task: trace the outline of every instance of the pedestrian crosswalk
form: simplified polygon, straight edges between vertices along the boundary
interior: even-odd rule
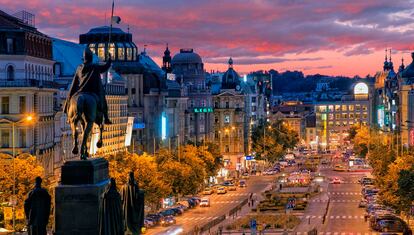
[[[363,215],[330,215],[332,216],[327,216],[326,219],[332,219],[332,220],[336,219],[345,220],[351,219],[353,220],[358,219],[358,220],[362,219],[363,221],[364,217]],[[321,215],[299,215],[298,218],[303,219],[321,219],[324,217]]]
[[[220,204],[226,204],[237,203],[241,203],[241,201],[237,201],[233,200],[234,201],[228,200],[230,201],[214,201],[211,203]]]
[[[361,201],[359,200],[343,200],[331,199],[330,202],[333,203],[356,203]],[[313,199],[315,200],[310,200],[310,202],[320,203],[324,203],[329,201],[327,200]]]
[[[380,235],[380,233],[370,232],[318,232],[318,235]],[[296,232],[295,235],[306,235],[309,233],[305,232]]]
[[[212,216],[208,217],[206,216],[202,217],[204,216],[201,216],[197,217],[185,217],[179,218],[178,216],[177,220],[182,221],[203,221],[205,220],[210,221],[215,219],[219,217],[215,216],[215,217]]]
[[[333,195],[362,195],[361,192],[328,192],[328,194]]]
[[[225,194],[220,195],[222,196],[247,196],[251,194],[249,193],[227,193]]]

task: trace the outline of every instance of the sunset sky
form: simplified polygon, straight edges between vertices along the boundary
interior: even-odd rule
[[[410,51],[414,49],[414,14],[413,1],[407,0],[282,0],[115,0],[115,14],[123,18],[120,27],[126,32],[129,25],[134,41],[141,52],[144,44],[148,45],[147,52],[159,63],[167,42],[173,54],[177,53],[180,48],[192,48],[201,55],[207,70],[216,69],[224,71],[227,67],[228,57],[233,57],[235,69],[242,74],[249,71],[275,69],[281,72],[288,70],[301,70],[306,74],[346,75],[348,76],[373,74],[380,69],[384,60],[384,48],[393,48],[393,61],[397,70],[403,56],[406,64],[411,63]],[[110,9],[112,0],[0,0],[1,9],[7,13],[13,13],[24,9],[36,15],[36,27],[42,32],[50,36],[77,42],[79,34],[85,33],[91,28],[109,24]]]

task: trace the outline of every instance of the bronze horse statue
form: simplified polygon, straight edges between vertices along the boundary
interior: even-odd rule
[[[102,135],[104,126],[103,123],[103,117],[102,112],[98,111],[97,108],[98,104],[96,95],[92,93],[82,92],[73,96],[70,100],[70,108],[68,113],[68,117],[72,133],[73,142],[73,146],[72,153],[76,155],[79,153],[78,144],[78,140],[79,134],[77,128],[78,123],[80,122],[82,129],[82,138],[80,152],[80,158],[85,161],[89,156],[87,148],[87,141],[93,128],[93,124],[96,123],[99,127],[100,134],[99,135],[99,139],[97,143],[98,148],[102,147]]]
[[[94,123],[98,125],[100,132],[99,139],[97,143],[98,148],[103,147],[102,136],[104,124],[112,124],[108,117],[108,110],[105,95],[105,91],[101,79],[100,74],[106,72],[112,63],[109,55],[109,59],[104,65],[92,64],[93,54],[87,47],[84,52],[84,63],[78,66],[65,104],[64,111],[67,114],[72,132],[73,144],[72,154],[79,154],[78,143],[79,134],[77,128],[78,123],[80,122],[82,129],[82,139],[80,151],[80,158],[85,161],[89,156],[87,148],[87,142],[93,127]]]

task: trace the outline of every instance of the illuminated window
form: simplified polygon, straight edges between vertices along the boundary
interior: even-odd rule
[[[335,105],[335,110],[336,112],[340,111],[341,106],[339,105]]]
[[[319,106],[319,112],[326,112],[326,106]]]
[[[347,111],[347,105],[342,105],[342,111]]]
[[[334,110],[333,107],[333,105],[329,105],[328,107],[328,111],[331,112]]]
[[[93,42],[92,44],[88,44],[90,45],[88,46],[91,52],[95,54],[96,54],[96,50],[95,45]]]
[[[368,115],[366,112],[364,112],[362,117],[363,119],[367,119]]]
[[[355,109],[356,111],[360,111],[361,109],[361,105],[357,104],[356,106],[355,104]]]
[[[224,119],[224,123],[230,123],[230,116],[229,115],[225,115]]]
[[[366,105],[362,105],[362,109],[363,111],[367,111],[367,106]]]
[[[98,46],[98,55],[99,59],[104,60],[105,60],[105,44],[103,43],[99,43]]]
[[[336,119],[340,119],[340,114],[335,114],[335,117]]]
[[[354,118],[354,113],[349,113],[349,118],[352,119]]]
[[[349,111],[354,111],[354,105],[349,105]]]
[[[125,60],[125,49],[123,44],[122,43],[118,43],[117,45],[118,49],[118,60]]]
[[[112,42],[109,46],[109,52],[111,55],[111,59],[114,60],[115,60],[115,44],[113,43]]]
[[[334,118],[334,117],[333,113],[329,113],[329,120],[333,120]]]
[[[342,113],[342,117],[343,119],[347,119],[348,118],[348,114],[346,113]]]
[[[128,43],[126,43],[126,45],[127,49],[126,47],[127,60],[130,61],[133,59],[133,51],[131,45]]]
[[[360,119],[360,113],[356,113],[355,116],[356,119]]]

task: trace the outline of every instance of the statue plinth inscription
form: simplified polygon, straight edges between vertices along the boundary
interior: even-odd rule
[[[68,161],[62,166],[61,183],[55,188],[55,235],[70,235],[74,234],[81,235],[99,235],[99,208],[101,196],[109,182],[108,171],[108,162],[102,158],[95,158],[91,159],[78,161]]]

